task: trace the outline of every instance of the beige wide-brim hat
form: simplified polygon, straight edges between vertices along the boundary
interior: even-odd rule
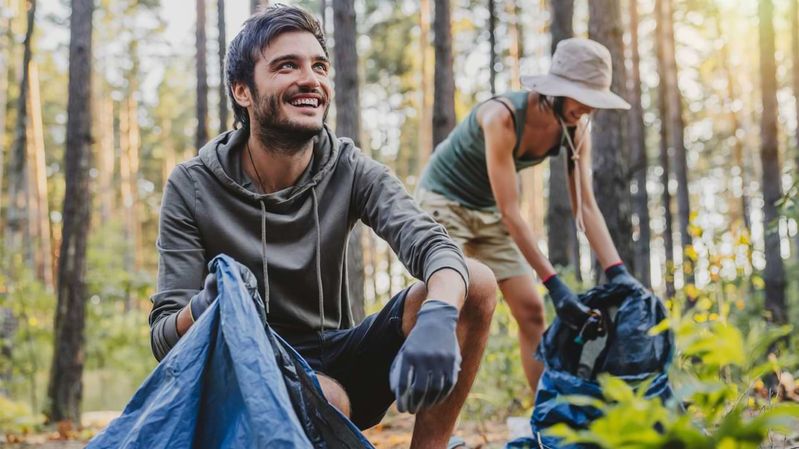
[[[581,38],[569,38],[559,42],[554,53],[549,73],[545,75],[521,76],[521,84],[528,89],[548,96],[569,97],[591,107],[599,109],[630,109],[630,104],[610,90],[612,75],[611,55],[607,48],[593,40]]]

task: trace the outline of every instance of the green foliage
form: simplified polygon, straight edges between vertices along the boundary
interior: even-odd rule
[[[0,394],[0,433],[4,432],[15,433],[26,433],[40,426],[44,422],[45,416],[34,414],[28,405],[22,402],[14,401]]]

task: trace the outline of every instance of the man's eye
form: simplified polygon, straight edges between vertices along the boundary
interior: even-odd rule
[[[280,65],[280,69],[291,69],[296,68],[296,64],[295,64],[291,62],[285,62]]]
[[[316,68],[316,69],[321,71],[326,72],[328,71],[328,67],[326,64],[320,63],[318,63],[313,66]]]

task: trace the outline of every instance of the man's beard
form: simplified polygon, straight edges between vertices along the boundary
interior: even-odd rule
[[[321,125],[306,125],[292,121],[281,115],[279,95],[260,96],[256,93],[254,97],[255,102],[253,122],[251,125],[251,129],[256,138],[268,149],[286,154],[295,154],[303,150],[306,146],[322,129],[329,109],[326,97],[324,99],[325,109]]]

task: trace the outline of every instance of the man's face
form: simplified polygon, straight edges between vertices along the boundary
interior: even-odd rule
[[[562,115],[567,126],[575,126],[584,114],[590,114],[595,109],[568,97],[564,99]]]
[[[252,93],[253,104],[250,110],[253,129],[260,129],[262,135],[288,132],[293,134],[296,139],[306,135],[309,140],[321,130],[328,111],[331,89],[329,77],[330,63],[318,41],[310,32],[295,31],[283,33],[274,38],[263,51],[254,68],[254,80],[256,91]]]

